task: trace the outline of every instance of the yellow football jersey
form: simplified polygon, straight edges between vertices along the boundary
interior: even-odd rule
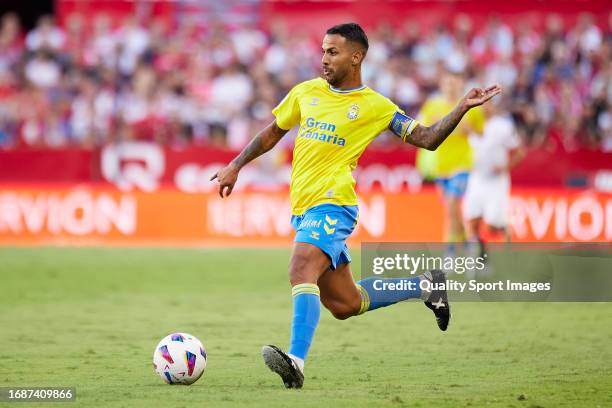
[[[298,124],[300,125],[296,138],[293,156],[291,183],[291,203],[293,215],[300,215],[310,208],[319,204],[357,205],[357,197],[355,191],[355,182],[352,172],[365,149],[379,134],[390,126],[396,112],[402,112],[393,102],[365,86],[348,90],[333,89],[322,77],[297,84],[273,111],[278,127],[287,130]],[[408,135],[418,124],[409,118],[398,126]]]
[[[468,135],[462,128],[461,122],[457,127],[437,149],[435,152],[423,151],[419,151],[419,155],[432,155],[429,161],[431,165],[430,171],[432,176],[440,178],[450,177],[459,172],[468,171],[472,168],[472,151],[468,141]],[[424,126],[431,126],[450,112],[455,108],[455,104],[448,101],[440,96],[436,96],[427,100],[422,107],[418,119]],[[466,122],[472,129],[478,133],[482,133],[484,126],[485,118],[481,108],[477,107],[469,110],[462,120],[462,123]]]

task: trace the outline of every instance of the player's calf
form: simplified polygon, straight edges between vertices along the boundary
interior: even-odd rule
[[[354,282],[349,263],[340,263],[333,271],[330,267],[319,279],[318,284],[320,288],[321,302],[332,314],[336,319],[343,320],[347,319],[360,313],[362,299],[360,292]]]
[[[322,294],[321,301],[325,307],[329,310],[334,317],[339,320],[345,320],[353,316],[360,314],[361,301],[361,297],[357,296],[349,301],[340,301],[333,299],[326,298]]]
[[[446,281],[445,274],[441,271],[426,272],[422,275],[408,278],[389,278],[371,277],[363,279],[356,283],[361,295],[361,306],[358,314],[395,304],[399,302],[411,299],[420,299],[424,301],[426,306],[433,311],[439,328],[443,331],[447,329],[450,318],[450,308],[448,301],[446,290],[443,288]],[[425,280],[430,281],[429,285],[422,284]],[[431,287],[435,288],[432,291],[427,289]]]

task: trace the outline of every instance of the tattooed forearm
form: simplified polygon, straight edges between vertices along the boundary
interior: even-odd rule
[[[435,136],[434,145],[436,147],[440,145],[446,138],[456,127],[459,123],[462,118],[467,111],[466,109],[459,105],[443,118],[434,124],[431,129]]]
[[[263,141],[262,133],[257,134],[233,161],[238,167],[242,167],[248,163],[262,154],[266,152]]]
[[[420,125],[415,128],[410,136],[415,145],[431,150],[435,150],[448,136],[457,126],[467,110],[461,103],[456,108],[443,118],[430,127],[427,127]]]
[[[287,131],[280,128],[273,122],[254,137],[251,141],[232,162],[233,163],[240,168],[261,155],[273,148],[276,144],[284,135]]]
[[[439,145],[443,142],[459,123],[466,112],[470,109],[481,105],[500,93],[503,89],[498,85],[493,85],[484,89],[478,88],[472,88],[461,100],[455,109],[439,121],[432,126],[428,127],[420,125],[414,129],[406,140],[414,145],[431,150],[436,150]]]

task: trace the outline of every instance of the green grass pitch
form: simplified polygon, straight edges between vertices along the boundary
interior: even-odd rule
[[[74,386],[77,390],[77,401],[52,406],[137,407],[275,407],[362,407],[456,407],[460,406],[539,407],[612,407],[612,304],[454,303],[454,317],[447,333],[438,331],[431,313],[419,302],[408,302],[339,322],[324,310],[306,368],[306,380],[304,390],[284,390],[279,378],[264,367],[260,354],[261,345],[272,343],[287,347],[291,314],[291,295],[286,275],[289,250],[255,250],[3,248],[0,252],[0,386]],[[151,368],[154,345],[165,335],[181,330],[198,336],[206,346],[209,358],[205,375],[192,387],[165,385]]]

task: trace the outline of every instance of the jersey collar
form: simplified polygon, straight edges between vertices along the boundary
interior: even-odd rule
[[[358,87],[342,89],[333,87],[332,85],[328,84],[329,89],[333,92],[337,93],[341,93],[344,94],[353,92],[360,91],[366,88],[366,86],[364,85]]]

